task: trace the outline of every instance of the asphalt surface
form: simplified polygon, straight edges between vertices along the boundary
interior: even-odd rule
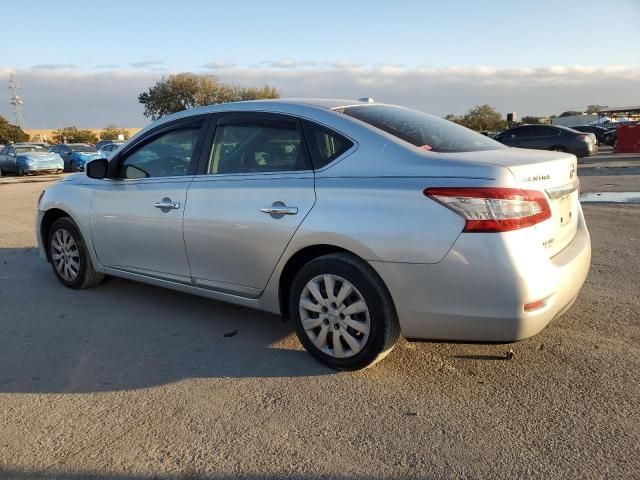
[[[640,205],[583,205],[593,241],[593,264],[587,282],[573,308],[535,337],[512,345],[490,345],[402,342],[386,359],[367,371],[339,374],[320,365],[302,350],[288,323],[273,315],[114,278],[95,288],[78,292],[64,288],[36,252],[33,228],[37,195],[47,183],[24,183],[7,178],[0,186],[0,395],[0,478],[90,478],[127,480],[137,478],[339,478],[640,478]],[[633,178],[614,175],[602,185],[623,181],[626,189],[640,186]],[[515,357],[504,359],[511,347]]]

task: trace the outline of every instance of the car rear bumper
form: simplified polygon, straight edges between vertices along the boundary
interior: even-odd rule
[[[571,152],[579,158],[593,156],[598,154],[598,145],[594,143],[586,143],[577,147]]]
[[[588,274],[591,256],[590,236],[580,208],[577,234],[562,251],[550,258],[529,229],[498,234],[462,233],[444,260],[436,264],[420,264],[371,262],[387,285],[394,300],[403,336],[410,339],[428,339],[487,342],[507,342],[520,340],[537,334],[550,322],[568,309],[576,298]],[[543,299],[543,307],[526,312],[523,305]]]

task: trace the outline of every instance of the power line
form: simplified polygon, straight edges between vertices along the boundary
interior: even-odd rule
[[[22,110],[23,101],[21,97],[18,93],[20,86],[18,85],[16,77],[14,73],[9,74],[9,83],[10,95],[9,99],[10,103],[13,107],[15,118],[15,124],[21,128],[24,128],[24,118]]]

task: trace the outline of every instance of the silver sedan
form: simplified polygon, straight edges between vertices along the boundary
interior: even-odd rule
[[[397,106],[350,100],[295,100],[243,102],[199,108],[168,116],[148,126],[117,150],[113,158],[92,160],[84,173],[70,176],[46,190],[38,203],[37,236],[42,256],[52,263],[54,273],[67,288],[83,288],[99,284],[105,275],[113,275],[277,313],[291,319],[301,343],[319,360],[337,369],[361,369],[386,356],[401,335],[409,339],[508,342],[533,336],[572,305],[586,277],[591,257],[590,239],[578,198],[577,158],[570,154],[509,148],[482,135],[436,117]]]

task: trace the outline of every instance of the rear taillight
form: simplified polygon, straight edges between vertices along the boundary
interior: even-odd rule
[[[424,194],[440,203],[462,216],[466,222],[464,232],[504,232],[529,227],[551,218],[551,211],[548,203],[543,193],[538,191],[507,188],[462,187],[435,187],[425,189]]]

